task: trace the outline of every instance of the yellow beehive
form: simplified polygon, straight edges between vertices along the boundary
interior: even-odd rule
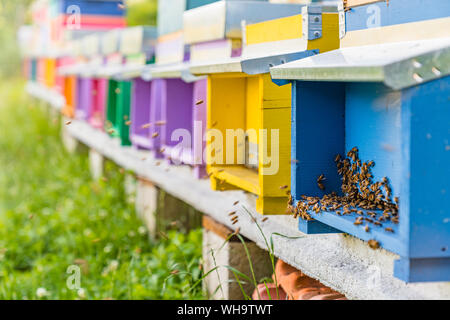
[[[321,13],[322,23],[322,36],[314,40],[306,40],[303,27],[305,15],[297,15],[245,26],[245,44],[241,59],[234,58],[212,65],[207,64],[192,66],[191,72],[195,74],[204,74],[208,75],[207,118],[208,137],[207,142],[207,170],[210,176],[212,189],[219,190],[243,189],[258,196],[256,206],[257,211],[262,214],[285,214],[290,186],[290,170],[291,158],[290,154],[291,126],[291,84],[279,86],[273,83],[268,70],[255,74],[243,71],[242,62],[248,59],[284,54],[290,51],[299,52],[317,49],[321,52],[339,48],[340,34],[340,11]]]
[[[45,79],[44,82],[47,87],[52,88],[53,88],[55,84],[56,68],[56,59],[52,58],[46,58],[45,61],[45,71],[44,75]]]

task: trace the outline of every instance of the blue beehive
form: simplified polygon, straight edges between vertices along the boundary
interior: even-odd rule
[[[52,0],[51,5],[53,14],[57,15],[58,14],[71,13],[75,10],[79,10],[80,13],[84,15],[103,15],[122,16],[125,14],[125,10],[119,5],[123,5],[124,1],[122,0]]]
[[[341,49],[286,64],[271,69],[272,78],[292,81],[293,98],[292,119],[292,208],[303,217],[299,221],[299,229],[307,234],[345,232],[366,241],[374,248],[380,246],[399,255],[394,268],[394,276],[408,282],[435,281],[450,281],[450,137],[450,39],[448,33],[450,22],[450,3],[444,1],[392,0],[349,9],[346,14],[347,35],[341,40]],[[338,173],[335,160],[338,153],[344,159],[354,147],[361,162],[350,169],[359,172],[359,167],[372,161],[374,166],[362,175],[349,175],[357,181],[360,198],[365,184],[360,181],[369,179],[373,183],[381,182],[362,196],[373,199],[382,194],[387,201],[369,202],[354,201],[347,207],[328,205],[323,196],[336,192],[336,199],[343,199],[341,187],[345,181]],[[309,206],[318,199],[318,207]],[[384,176],[388,190],[384,190]],[[326,179],[317,179],[323,174]]]

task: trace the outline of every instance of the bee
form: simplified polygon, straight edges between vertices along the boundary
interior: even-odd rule
[[[130,121],[126,121],[125,124],[126,126],[130,126],[132,122]]]
[[[368,244],[371,249],[378,249],[380,246],[379,242],[375,240],[372,239],[368,241]]]
[[[145,123],[147,124],[143,124],[141,127],[141,129],[146,129],[150,127],[151,125],[151,123]]]
[[[270,218],[266,217],[262,219],[262,222],[264,222],[268,220]]]
[[[69,121],[64,122],[66,123],[64,124],[69,125],[73,122],[69,120]]]
[[[377,226],[382,226],[382,224],[380,222],[376,221],[374,221],[373,224]]]
[[[392,228],[388,227],[384,229],[386,230],[385,231],[389,232],[394,233],[394,230]]]
[[[233,216],[231,219],[231,221],[235,221],[238,220],[238,216]]]
[[[156,132],[152,134],[152,138],[156,138],[160,135],[158,134],[160,133]]]
[[[158,121],[154,123],[156,124],[154,125],[161,126],[166,124],[166,121]]]
[[[236,211],[232,211],[234,212],[231,212],[227,215],[232,216],[236,214]]]
[[[364,228],[365,232],[369,232],[370,230],[370,228],[367,224]]]
[[[361,225],[363,223],[361,219],[359,218],[357,218],[354,223],[354,225]]]
[[[211,127],[215,127],[216,126],[218,122],[216,121],[214,121],[211,126]]]
[[[340,211],[336,211],[336,214],[340,216],[341,214],[341,212]]]
[[[203,100],[199,100],[198,101],[197,100],[195,104],[197,105],[200,105],[204,103],[204,101]]]
[[[237,201],[233,203],[233,206],[235,206],[240,202],[238,201]]]
[[[334,161],[337,162],[339,162],[341,159],[341,155],[339,154],[338,153],[335,157]]]
[[[395,196],[397,197],[394,197],[394,202],[397,204],[399,204],[399,197]]]
[[[164,153],[165,149],[166,148],[162,148],[158,151],[161,153]]]
[[[289,188],[288,187],[288,185],[284,185],[279,187],[281,190]]]
[[[236,224],[237,222],[238,224],[238,220],[234,220],[236,221],[232,222],[232,225]]]
[[[108,134],[112,134],[116,131],[114,129],[110,129],[106,132],[110,133]]]

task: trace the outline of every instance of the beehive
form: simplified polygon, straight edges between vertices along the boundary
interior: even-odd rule
[[[126,10],[120,6],[124,2],[120,0],[51,0],[49,7],[49,22],[51,38],[53,42],[60,42],[66,40],[69,33],[79,33],[85,31],[89,32],[102,30],[104,31],[116,28],[124,28],[126,25],[126,20],[125,18]]]
[[[94,84],[93,69],[100,67],[103,63],[103,58],[100,54],[100,35],[96,33],[83,37],[81,44],[81,54],[86,61],[86,65],[78,75],[77,80],[77,96],[75,112],[75,116],[79,119],[88,121],[91,114],[94,100]]]
[[[142,26],[124,29],[121,33],[120,40],[120,52],[125,62],[114,76],[114,80],[110,80],[111,92],[114,90],[115,98],[111,100],[114,106],[108,103],[107,118],[112,125],[113,134],[120,137],[122,145],[131,145],[130,136],[130,122],[131,116],[130,112],[132,103],[140,104],[140,100],[132,99],[133,91],[133,82],[139,75],[142,68],[147,64],[154,62],[154,51],[156,35],[156,29],[152,27],[145,27]]]
[[[202,0],[186,1],[172,1],[171,3],[159,0],[158,11],[158,40],[156,48],[156,64],[147,68],[142,79],[135,80],[135,95],[143,98],[139,100],[134,98],[136,102],[132,109],[132,123],[131,132],[133,144],[140,148],[153,149],[156,157],[172,159],[173,163],[183,162],[194,165],[190,145],[186,150],[174,153],[173,147],[177,144],[171,141],[171,133],[177,129],[184,129],[192,133],[193,122],[192,117],[192,93],[195,85],[192,79],[187,81],[181,75],[186,69],[184,62],[189,61],[189,52],[184,43],[182,27],[183,28],[182,16],[184,11],[196,7],[210,3],[216,0]],[[196,177],[204,177],[204,170],[194,164]],[[201,165],[201,158],[198,163]]]
[[[245,43],[242,57],[217,60],[213,63],[202,63],[191,66],[191,71],[195,74],[208,74],[208,82],[207,125],[209,137],[207,145],[207,170],[211,177],[212,188],[216,190],[243,189],[258,196],[256,207],[257,211],[263,214],[285,214],[290,182],[290,132],[291,90],[290,86],[278,86],[272,82],[268,73],[271,66],[339,47],[339,15],[337,6],[325,7],[324,12],[315,15],[323,24],[320,35],[316,35],[317,39],[309,39],[309,28],[302,18],[308,19],[307,11],[303,14],[292,15],[293,11],[302,12],[302,5],[290,5],[289,13],[280,13],[286,17],[246,26]],[[264,7],[273,14],[278,5],[265,3]],[[218,145],[216,141],[223,141],[222,145]]]
[[[381,182],[383,197],[374,204],[355,200],[348,208],[323,208],[299,212],[305,216],[299,222],[300,231],[311,234],[318,233],[344,232],[401,255],[394,265],[394,276],[408,282],[450,280],[450,230],[446,222],[449,213],[450,199],[446,194],[450,173],[449,118],[448,99],[450,95],[449,38],[445,38],[450,21],[446,15],[449,11],[450,4],[439,1],[418,1],[392,0],[388,4],[382,1],[353,8],[346,13],[347,33],[340,44],[342,49],[272,68],[272,78],[293,80],[292,144],[292,156],[295,161],[292,168],[292,194],[294,207],[305,203],[305,197],[321,197],[334,191],[342,195],[340,177],[337,172],[335,158],[338,153],[343,159],[355,147],[361,162],[351,169],[360,172],[358,168],[372,161],[374,166],[362,177],[372,183]],[[379,194],[377,188],[363,193],[364,186],[359,182],[358,198],[364,199]],[[323,174],[326,179],[321,182],[325,190],[319,189],[318,178]],[[383,210],[392,202],[398,209]]]

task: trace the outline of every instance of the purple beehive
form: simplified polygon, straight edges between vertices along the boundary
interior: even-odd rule
[[[193,100],[192,104],[193,118],[193,135],[192,152],[194,169],[194,173],[197,178],[203,178],[207,176],[203,155],[206,145],[204,138],[206,132],[207,110],[207,79],[197,80],[193,85]]]
[[[160,126],[161,146],[160,152],[164,154],[167,159],[176,164],[180,163],[193,164],[192,153],[192,133],[193,115],[192,111],[193,91],[193,84],[184,82],[182,79],[164,79],[164,84],[162,89],[161,110],[161,119],[165,124]]]
[[[146,81],[136,77],[133,81],[131,108],[131,119],[130,138],[134,146],[141,149],[151,149],[151,133],[150,126],[152,125],[151,114],[150,109],[151,111],[152,82]]]
[[[91,97],[92,95],[92,79],[79,77],[77,79],[77,103],[75,111],[75,115],[77,119],[87,120],[90,113],[92,101]]]
[[[166,79],[156,79],[152,81],[150,101],[150,124],[151,122],[150,130],[149,145],[152,150],[155,150],[155,158],[164,158],[163,154],[160,152],[161,148],[161,141],[162,129],[165,123],[162,118],[162,104],[165,99],[164,95],[166,84]]]

